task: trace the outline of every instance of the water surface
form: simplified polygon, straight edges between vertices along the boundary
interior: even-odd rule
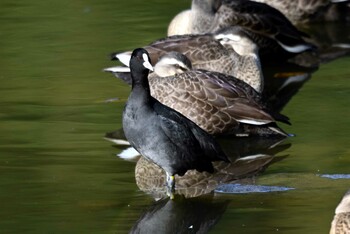
[[[155,202],[153,198],[139,189],[135,182],[135,162],[123,160],[116,156],[121,150],[103,138],[105,133],[121,127],[121,113],[130,90],[129,86],[107,74],[102,72],[103,68],[114,65],[108,58],[109,53],[138,47],[165,36],[167,24],[175,14],[189,5],[187,1],[164,2],[160,1],[113,1],[109,0],[77,2],[65,1],[4,1],[0,3],[0,167],[0,229],[2,233],[127,233],[130,229],[137,230],[149,211],[161,214],[162,220],[155,221],[153,227],[161,227],[168,222],[166,217],[170,216],[177,220],[186,219],[189,233],[200,227],[210,229],[211,233],[226,233],[234,231],[238,233],[327,233],[337,204],[350,185],[349,179],[332,179],[320,177],[320,174],[348,174],[350,162],[349,138],[350,134],[350,68],[350,57],[341,58],[322,65],[302,87],[282,111],[291,118],[292,126],[280,125],[287,131],[297,135],[286,142],[292,145],[277,155],[286,157],[272,164],[253,180],[260,185],[293,187],[291,191],[268,193],[206,195],[198,198],[180,200],[173,202],[163,201]],[[196,218],[200,217],[208,223],[200,223]],[[111,98],[117,98],[116,102],[105,102]],[[205,218],[198,214],[208,214]]]

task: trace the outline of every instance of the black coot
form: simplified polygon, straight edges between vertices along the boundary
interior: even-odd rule
[[[195,169],[201,172],[205,171],[213,173],[214,169],[211,162],[220,160],[229,162],[227,157],[213,137],[200,128],[194,123],[178,112],[162,104],[150,95],[150,89],[148,81],[148,71],[153,69],[150,62],[150,58],[148,52],[144,49],[140,48],[134,50],[131,57],[130,65],[132,80],[132,89],[123,113],[123,128],[127,139],[134,148],[142,155],[164,169],[167,175],[167,186],[169,194],[172,198],[175,184],[174,177],[175,173],[181,176],[185,174],[187,170]]]

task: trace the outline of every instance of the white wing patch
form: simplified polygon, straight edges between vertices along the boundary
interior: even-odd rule
[[[226,40],[224,39],[228,40],[235,41],[240,41],[241,39],[241,37],[237,35],[231,34],[218,34],[220,35],[216,35],[215,38],[215,39],[220,40]]]
[[[286,45],[279,41],[276,42],[285,50],[292,53],[300,53],[306,50],[311,48],[310,46],[305,44],[301,44],[293,46],[290,46]]]
[[[140,153],[133,148],[134,147],[130,147],[124,150],[120,153],[117,155],[121,158],[130,160],[135,158],[141,155],[140,154]]]
[[[256,155],[252,155],[246,156],[242,158],[237,159],[236,161],[244,161],[255,160],[260,158],[264,158],[267,157],[265,158],[271,157],[271,156],[264,154],[254,154]]]
[[[130,72],[130,68],[128,67],[117,66],[113,67],[106,68],[102,71],[109,72],[120,72],[125,73]]]
[[[131,52],[128,51],[128,52],[121,53],[114,56],[120,61],[120,62],[127,66],[129,66],[130,61],[131,57]]]
[[[242,123],[256,125],[262,125],[272,122],[270,121],[263,121],[248,119],[238,119],[236,120]]]
[[[105,137],[104,139],[105,139],[114,143],[118,145],[130,145],[130,144],[127,140],[121,139],[117,139]]]

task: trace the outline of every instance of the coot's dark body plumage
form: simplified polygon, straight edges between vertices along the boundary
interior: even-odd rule
[[[176,174],[183,175],[187,170],[194,169],[201,171],[213,172],[213,167],[211,162],[221,160],[228,161],[227,157],[218,144],[209,134],[204,131],[191,121],[176,111],[162,104],[151,96],[148,80],[148,70],[145,66],[151,66],[149,62],[149,56],[146,50],[142,49],[135,49],[132,54],[130,65],[132,80],[132,90],[123,113],[123,126],[126,137],[132,146],[142,155],[164,169],[167,173],[168,187],[174,188],[173,176]]]

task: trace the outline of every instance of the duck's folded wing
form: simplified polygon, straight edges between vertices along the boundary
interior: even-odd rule
[[[235,119],[239,122],[254,125],[261,125],[268,124],[274,122],[275,122],[274,118],[263,110],[254,106],[248,105],[243,102],[239,102],[238,100],[232,105],[225,108],[221,110],[226,113],[230,116]]]

